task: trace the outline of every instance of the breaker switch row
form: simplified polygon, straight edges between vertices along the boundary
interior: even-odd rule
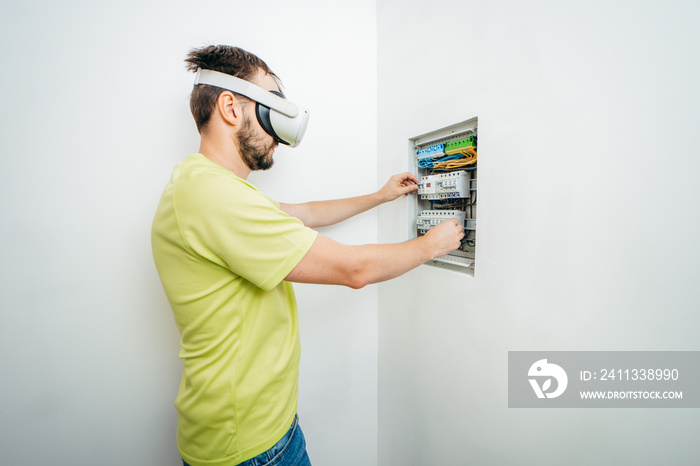
[[[463,170],[453,172],[424,176],[419,180],[417,192],[421,199],[432,200],[438,200],[458,198],[470,198],[470,172]]]
[[[431,228],[441,223],[446,220],[453,218],[457,218],[460,224],[464,226],[466,214],[464,211],[456,210],[423,210],[417,218],[416,224],[417,228],[420,232],[427,232]]]

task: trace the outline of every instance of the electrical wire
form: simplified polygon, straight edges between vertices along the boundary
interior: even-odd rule
[[[469,147],[462,148],[459,153],[447,157],[453,157],[457,156],[457,158],[442,158],[434,163],[433,162],[432,169],[435,170],[448,170],[462,167],[474,164],[477,160],[477,154],[476,149],[472,146],[467,146]]]
[[[464,157],[462,154],[455,154],[451,155],[444,155],[437,157],[428,157],[418,160],[418,166],[421,168],[433,168],[436,164],[447,161],[454,160],[458,160]]]
[[[477,157],[476,147],[472,146],[468,146],[460,149],[459,152],[448,155],[442,155],[435,157],[426,157],[418,160],[418,168],[438,170],[447,170],[467,166],[476,163]]]

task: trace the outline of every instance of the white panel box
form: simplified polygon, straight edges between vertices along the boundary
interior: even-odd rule
[[[458,171],[426,176],[421,177],[418,186],[418,193],[422,199],[433,200],[460,198],[470,198],[470,173],[463,170]]]
[[[477,172],[478,118],[474,117],[467,120],[422,134],[409,139],[408,144],[409,165],[419,181],[417,195],[409,197],[409,237],[415,237],[427,234],[431,228],[450,218],[457,218],[464,228],[464,237],[459,248],[444,256],[436,258],[425,264],[464,274],[474,276],[476,267],[477,243],[477,203]]]
[[[416,223],[418,230],[422,232],[427,232],[431,228],[441,223],[446,220],[453,218],[457,218],[461,225],[464,227],[465,217],[465,212],[457,210],[424,210],[418,217]]]

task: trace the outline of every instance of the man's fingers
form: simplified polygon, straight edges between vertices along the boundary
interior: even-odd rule
[[[402,185],[400,188],[402,193],[406,196],[412,192],[417,191],[418,187],[417,185],[413,184],[410,184],[406,185]]]
[[[419,180],[418,179],[417,177],[409,172],[406,172],[399,175],[398,175],[402,181],[402,182],[409,181],[417,184]]]

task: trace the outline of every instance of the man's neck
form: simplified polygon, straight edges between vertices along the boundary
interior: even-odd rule
[[[210,135],[202,134],[199,152],[215,163],[231,171],[237,176],[245,180],[252,170],[242,161],[238,149],[233,141],[221,138],[215,138]]]

